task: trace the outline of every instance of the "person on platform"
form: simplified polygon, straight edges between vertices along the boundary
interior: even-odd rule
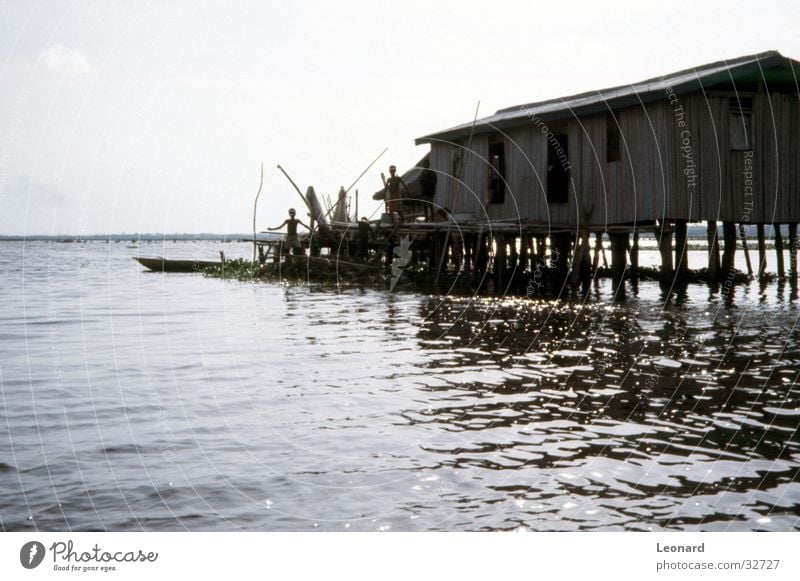
[[[401,185],[403,189],[406,197],[410,197],[410,192],[407,186],[401,177],[397,173],[396,166],[392,165],[389,168],[389,177],[385,181],[386,199],[387,213],[401,215],[401,205],[400,201],[401,197]]]
[[[373,234],[371,225],[369,221],[366,217],[362,217],[358,224],[358,232],[357,236],[358,244],[358,249],[357,256],[362,260],[367,260],[369,253],[369,244]]]
[[[280,225],[276,227],[266,229],[269,231],[274,231],[282,229],[285,226],[287,230],[283,241],[282,248],[282,252],[291,252],[296,255],[300,255],[304,253],[298,234],[298,225],[302,226],[310,231],[312,229],[300,220],[295,218],[296,214],[295,209],[291,208],[288,211],[289,217]]]

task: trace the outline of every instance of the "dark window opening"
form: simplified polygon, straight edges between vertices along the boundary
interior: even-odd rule
[[[568,154],[568,144],[567,135],[563,134],[548,134],[547,182],[547,199],[548,203],[568,203],[568,196],[570,173],[570,166]]]
[[[489,141],[489,175],[488,177],[489,203],[496,204],[503,204],[505,200],[505,145],[503,139],[494,139]]]
[[[620,140],[620,130],[618,121],[613,114],[608,114],[606,117],[606,146],[607,162],[613,162],[621,160]]]
[[[729,113],[728,117],[730,150],[735,151],[749,151],[753,149],[752,144],[752,99],[733,97],[729,99]]]

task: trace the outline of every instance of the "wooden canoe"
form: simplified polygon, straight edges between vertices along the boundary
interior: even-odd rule
[[[132,257],[136,260],[143,266],[152,271],[157,272],[179,272],[184,273],[199,272],[206,268],[222,266],[222,262],[189,260],[183,260],[165,259],[161,257],[152,258],[138,257]]]

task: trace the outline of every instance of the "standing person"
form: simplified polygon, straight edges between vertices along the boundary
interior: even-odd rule
[[[276,227],[266,229],[269,231],[276,231],[286,226],[287,230],[283,243],[283,249],[290,250],[293,254],[298,255],[304,254],[297,232],[298,224],[309,230],[312,229],[300,220],[295,218],[296,213],[294,209],[290,208],[288,211],[289,217],[280,225]]]
[[[358,257],[363,260],[367,260],[369,253],[369,243],[372,236],[372,229],[368,219],[366,217],[362,217],[358,224]]]
[[[410,192],[407,186],[401,177],[396,174],[396,166],[392,165],[389,168],[389,178],[385,180],[386,200],[388,212],[391,214],[401,214],[400,192],[401,185],[405,191],[406,196],[410,198]]]

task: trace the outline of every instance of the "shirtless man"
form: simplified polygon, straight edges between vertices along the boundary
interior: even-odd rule
[[[274,231],[279,230],[286,226],[287,230],[283,243],[283,248],[286,250],[291,250],[292,253],[296,255],[304,253],[297,232],[298,224],[310,230],[310,227],[305,224],[300,220],[295,218],[296,213],[294,209],[290,208],[288,211],[289,217],[280,225],[276,227],[266,229],[269,231]]]
[[[401,212],[400,195],[400,187],[402,186],[405,191],[406,196],[409,197],[410,193],[407,186],[400,176],[396,175],[396,166],[392,165],[389,168],[389,178],[385,180],[386,197],[387,211],[392,214]]]

